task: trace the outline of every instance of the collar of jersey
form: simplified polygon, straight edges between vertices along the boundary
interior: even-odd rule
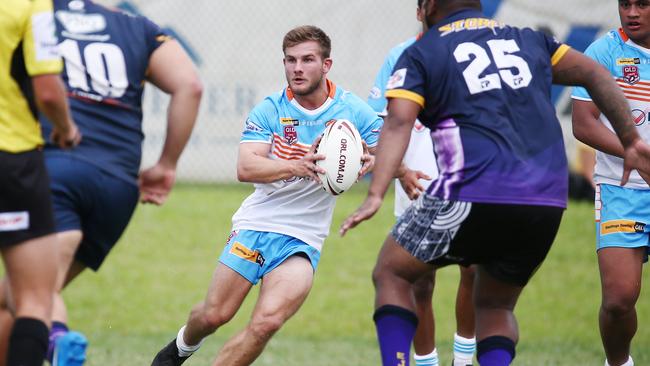
[[[440,26],[451,23],[455,21],[467,18],[487,18],[481,11],[473,9],[462,9],[457,11],[450,14],[432,27],[432,29],[436,29]]]
[[[328,79],[326,79],[329,94],[327,99],[321,106],[316,109],[312,110],[305,108],[297,102],[289,86],[286,89],[286,96],[289,102],[295,107],[302,112],[309,115],[315,115],[319,114],[324,110],[328,108],[333,101],[336,94],[336,85]]]
[[[624,44],[637,49],[647,55],[650,55],[650,49],[644,47],[635,43],[635,42],[630,39],[624,31],[622,27],[618,29],[618,34]]]

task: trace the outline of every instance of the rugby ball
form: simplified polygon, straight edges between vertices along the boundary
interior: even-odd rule
[[[347,120],[339,119],[330,122],[323,133],[322,137],[317,149],[317,154],[321,154],[325,156],[325,160],[320,160],[316,162],[319,166],[325,170],[324,174],[318,173],[323,189],[327,192],[335,196],[340,194],[349,189],[356,181],[360,170],[362,166],[361,158],[363,153],[362,139],[354,124]]]

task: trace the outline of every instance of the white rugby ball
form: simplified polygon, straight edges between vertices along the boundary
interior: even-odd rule
[[[326,127],[321,140],[317,149],[317,154],[321,154],[325,156],[324,160],[317,161],[317,164],[325,170],[324,174],[318,174],[324,190],[329,193],[336,196],[342,193],[351,187],[357,179],[360,170],[362,166],[361,158],[363,153],[362,139],[354,124],[347,120],[341,119],[334,121]]]

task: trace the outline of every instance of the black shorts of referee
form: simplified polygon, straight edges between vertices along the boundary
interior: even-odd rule
[[[48,173],[45,167],[43,154],[41,149],[18,153],[11,153],[0,151],[0,247],[6,247],[54,233],[54,225]]]

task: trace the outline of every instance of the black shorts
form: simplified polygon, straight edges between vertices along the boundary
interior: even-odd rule
[[[454,264],[468,265],[473,264],[480,264],[493,276],[502,281],[520,286],[525,285],[545,258],[552,244],[558,229],[564,209],[558,207],[526,205],[473,203],[457,201],[447,201],[425,194],[409,207],[398,220],[391,232],[397,242],[415,257],[424,262],[439,266]]]
[[[54,225],[48,175],[44,163],[43,153],[39,149],[22,153],[12,153],[0,152],[0,247],[5,247],[54,233]]]

